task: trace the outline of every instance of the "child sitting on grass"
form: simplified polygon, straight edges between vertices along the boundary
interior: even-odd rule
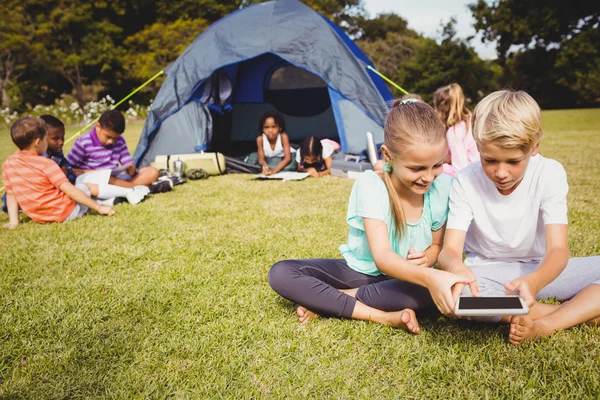
[[[459,283],[472,283],[474,279],[431,268],[436,262],[443,240],[448,208],[448,199],[452,178],[442,174],[442,165],[447,152],[445,130],[434,110],[428,104],[398,100],[393,104],[385,122],[383,151],[386,162],[381,172],[365,171],[353,186],[348,206],[347,221],[349,228],[347,244],[340,246],[342,259],[316,259],[280,261],[271,267],[268,277],[270,286],[283,297],[298,304],[297,313],[301,323],[307,322],[317,314],[328,316],[351,318],[377,322],[419,334],[420,330],[414,310],[436,305],[441,309],[452,300],[452,287]]]
[[[68,162],[63,153],[63,148],[65,136],[65,128],[64,123],[57,118],[51,115],[41,115],[40,117],[47,125],[48,147],[45,156],[56,162],[59,167],[65,174],[71,184],[75,184],[76,176],[70,163]]]
[[[55,162],[45,157],[41,157],[46,151],[48,146],[45,122],[41,119],[28,117],[17,120],[11,128],[11,138],[19,150],[14,153],[6,159],[2,166],[2,176],[6,191],[9,220],[7,227],[14,228],[19,224],[19,207],[34,221],[39,223],[60,222],[76,219],[84,215],[89,208],[105,215],[114,215],[114,210],[110,207],[101,205],[90,198],[91,193],[97,195],[100,189],[98,185],[81,185],[73,186]]]
[[[296,161],[298,165],[298,171],[308,173],[312,177],[320,177],[328,175],[331,173],[332,156],[335,150],[335,149],[331,142],[327,139],[320,140],[313,136],[311,136],[304,139],[299,149],[296,153]]]
[[[151,193],[169,191],[172,187],[172,182],[166,180],[156,182],[159,176],[159,171],[155,168],[150,166],[137,170],[122,134],[125,129],[125,119],[119,111],[109,110],[104,112],[92,130],[78,138],[67,157],[68,162],[73,166],[74,172],[78,175],[96,170],[105,169],[115,170],[120,165],[127,168],[116,177],[111,176],[109,183],[115,185],[127,188],[133,188],[141,185],[149,187]]]
[[[296,171],[296,160],[293,158],[288,136],[285,132],[285,121],[283,115],[275,110],[264,112],[259,119],[259,128],[260,136],[256,138],[257,151],[247,156],[245,160],[246,163],[258,165],[262,167],[262,173],[266,175],[272,175],[282,171]]]
[[[569,258],[568,239],[567,198],[568,187],[566,173],[561,163],[538,154],[542,131],[541,111],[535,100],[525,92],[505,90],[489,94],[475,108],[473,116],[473,132],[480,154],[481,162],[472,163],[456,175],[450,196],[450,209],[443,248],[438,262],[444,270],[477,279],[477,285],[471,285],[471,294],[486,296],[502,296],[508,291],[518,293],[528,304],[530,311],[527,316],[499,317],[476,317],[485,321],[510,323],[509,341],[515,345],[586,322],[598,324],[600,320],[600,257]],[[537,303],[536,299],[552,297],[566,302],[560,305]],[[464,287],[460,283],[453,292],[455,302]],[[454,304],[442,311],[449,316],[453,314]],[[463,247],[468,255],[463,263]]]

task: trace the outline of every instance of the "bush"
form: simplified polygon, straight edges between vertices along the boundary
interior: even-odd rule
[[[53,105],[38,105],[20,114],[7,108],[5,109],[0,109],[0,126],[4,126],[8,128],[19,118],[29,116],[33,116],[38,117],[45,114],[49,114],[58,118],[66,125],[86,125],[96,119],[105,111],[111,109],[116,101],[108,95],[96,102],[89,102],[82,109],[76,101],[69,104],[63,99],[57,99]],[[124,113],[125,117],[130,120],[143,119],[147,117],[150,105],[139,105],[130,100],[127,104],[128,108]]]

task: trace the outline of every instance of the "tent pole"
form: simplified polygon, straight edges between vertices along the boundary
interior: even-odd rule
[[[148,80],[130,93],[114,105],[109,108],[112,110],[116,108],[140,90],[146,86],[154,80],[163,74],[164,74],[164,70],[161,70]],[[99,120],[99,116],[91,122],[85,126],[72,136],[63,143],[66,144],[77,138],[82,133],[89,128]],[[0,189],[0,193],[4,192],[5,187],[3,185]]]
[[[398,85],[390,79],[371,66],[369,65],[366,67],[378,75],[397,89],[404,93],[404,94],[408,94],[410,93]]]

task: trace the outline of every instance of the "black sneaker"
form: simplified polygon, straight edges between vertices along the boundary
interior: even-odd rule
[[[161,193],[171,191],[173,187],[173,184],[171,180],[167,179],[165,180],[159,180],[155,182],[148,186],[149,189],[151,194]]]
[[[176,175],[170,175],[168,176],[160,177],[159,176],[158,181],[166,180],[170,180],[172,182],[173,186],[185,183],[185,178],[180,177]]]

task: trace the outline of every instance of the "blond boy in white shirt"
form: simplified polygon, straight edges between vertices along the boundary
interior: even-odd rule
[[[541,111],[535,100],[525,92],[502,90],[489,95],[478,104],[473,114],[473,133],[481,155],[481,162],[473,163],[457,174],[450,196],[450,209],[443,249],[439,257],[440,268],[457,274],[477,278],[477,286],[474,295],[493,296],[516,291],[528,304],[531,312],[525,316],[479,318],[485,321],[510,323],[509,341],[514,345],[586,322],[597,324],[600,320],[600,257],[569,258],[568,241],[567,200],[568,185],[565,171],[561,164],[538,154],[542,131]],[[536,299],[555,297],[562,301],[570,300],[560,305],[539,304]],[[463,290],[468,294],[473,291],[458,283],[453,290],[454,303]],[[447,304],[444,313],[452,316],[454,304]],[[463,249],[468,254],[463,263]]]

